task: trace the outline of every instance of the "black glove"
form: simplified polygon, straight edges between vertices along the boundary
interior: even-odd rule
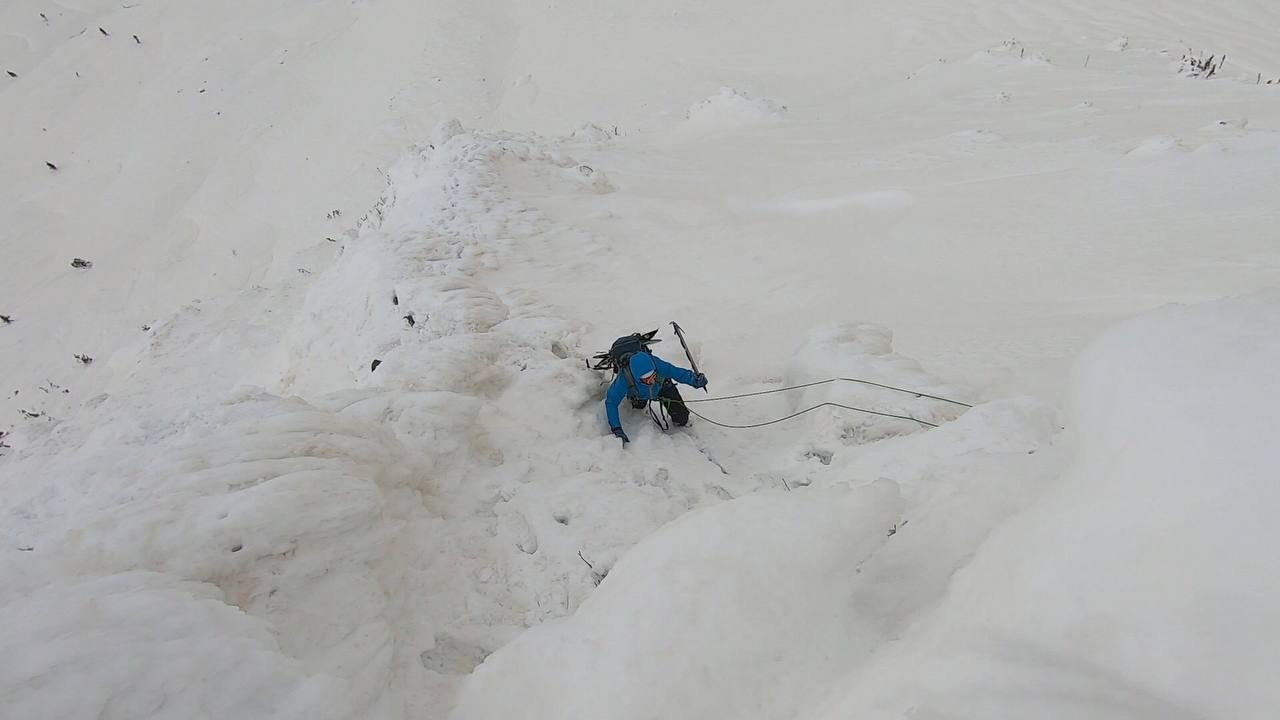
[[[624,446],[629,443],[629,439],[622,427],[612,427],[611,430],[613,435],[617,437],[622,440]]]
[[[699,389],[707,387],[708,381],[707,377],[704,374],[700,373],[695,373],[692,386]]]

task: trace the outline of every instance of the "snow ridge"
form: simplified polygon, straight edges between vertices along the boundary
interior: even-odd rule
[[[216,684],[193,706],[245,716],[391,716],[440,712],[458,678],[526,626],[574,611],[629,545],[690,508],[725,497],[723,474],[688,439],[670,438],[674,455],[705,469],[690,474],[668,472],[665,461],[624,462],[619,448],[592,428],[598,379],[575,359],[583,325],[550,314],[527,288],[490,288],[483,275],[520,254],[551,221],[511,198],[502,181],[512,166],[530,166],[552,181],[589,193],[609,189],[604,175],[574,160],[563,141],[443,127],[437,144],[414,151],[390,171],[391,185],[356,237],[307,250],[297,260],[309,272],[276,289],[255,288],[219,302],[195,303],[152,330],[146,343],[113,359],[110,390],[52,432],[24,434],[22,449],[4,468],[7,505],[19,520],[6,527],[7,540],[32,552],[5,554],[7,613],[36,613],[48,594],[70,594],[86,604],[126,594],[126,610],[108,619],[119,639],[104,641],[115,651],[165,664],[172,657],[146,648],[173,639],[144,631],[160,607],[178,623],[196,623],[218,599],[248,614],[223,613],[217,630],[183,637],[182,653],[199,657],[218,638],[242,636],[259,645],[263,677],[275,677],[285,694],[278,704],[256,697],[253,685]],[[13,668],[0,682],[21,706],[39,707],[48,683],[84,681],[80,668],[104,648],[56,647],[45,666]],[[96,676],[84,702],[104,713],[168,702],[164,691],[132,686],[128,675]],[[71,607],[41,631],[87,636],[108,620]],[[199,359],[212,355],[221,359],[212,370]]]

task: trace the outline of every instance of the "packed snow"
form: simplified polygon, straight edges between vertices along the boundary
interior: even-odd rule
[[[455,717],[775,718],[982,717],[1142,718],[1267,717],[1280,699],[1272,679],[1280,615],[1268,600],[1280,593],[1269,510],[1279,500],[1274,482],[1280,463],[1263,417],[1275,396],[1257,391],[1280,359],[1280,342],[1273,325],[1280,308],[1280,292],[1165,311],[1115,327],[1092,345],[1077,365],[1070,400],[1076,448],[1065,473],[1056,478],[1029,455],[1047,446],[1055,428],[1043,409],[991,404],[891,452],[894,457],[936,458],[877,478],[852,465],[799,493],[762,493],[687,515],[641,542],[572,618],[532,629],[485,663],[471,679]],[[974,431],[1003,441],[1000,447],[974,447]]]
[[[1102,3],[913,2],[871,9],[815,0],[795,4],[364,2],[11,2],[0,7],[0,589],[0,718],[759,718],[1271,718],[1279,701],[1280,557],[1270,517],[1280,465],[1267,414],[1280,400],[1280,260],[1273,193],[1280,184],[1280,10],[1259,0]],[[604,377],[583,362],[622,334],[660,328],[659,357],[690,365],[668,322],[680,322],[710,392],[683,388],[694,422],[665,432],[624,403],[625,448],[603,421]]]

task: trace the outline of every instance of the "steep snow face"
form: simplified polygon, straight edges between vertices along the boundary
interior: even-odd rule
[[[1072,718],[1269,717],[1279,697],[1270,679],[1278,664],[1272,641],[1280,627],[1273,600],[1280,591],[1269,510],[1279,499],[1274,481],[1280,462],[1264,418],[1280,391],[1270,370],[1280,359],[1280,340],[1274,328],[1280,293],[1159,312],[1110,330],[1083,355],[1074,377],[1071,424],[1078,429],[1078,450],[1067,473],[1041,491],[1024,483],[1035,474],[1036,413],[1015,405],[979,407],[952,425],[898,446],[892,457],[914,459],[915,466],[879,467],[879,477],[845,471],[848,486],[745,498],[687,515],[640,544],[570,620],[541,626],[492,656],[470,679],[454,718],[548,717],[676,718],[1017,717],[1045,713]],[[980,529],[1002,521],[1021,498],[1039,496],[1033,505],[985,536]],[[976,448],[963,440],[976,429],[989,445]],[[864,463],[883,451],[862,452]]]
[[[0,312],[15,319],[0,338],[0,372],[5,382],[0,407],[5,427],[23,409],[61,419],[101,386],[101,363],[117,350],[139,341],[141,326],[153,326],[195,299],[208,301],[256,284],[275,286],[298,272],[297,252],[329,237],[344,240],[381,191],[384,170],[409,144],[427,136],[436,119],[431,108],[446,98],[450,112],[471,119],[488,106],[480,83],[486,64],[463,40],[486,22],[460,4],[289,0],[267,6],[253,2],[120,3],[103,0],[55,4],[16,0],[0,8],[0,224],[5,227],[0,272]],[[72,389],[72,398],[35,398],[46,380]],[[74,257],[92,262],[92,268],[71,268]],[[81,366],[73,355],[94,357],[95,365]]]
[[[380,191],[387,166],[445,117],[460,117],[470,126],[564,134],[586,121],[637,141],[692,123],[702,129],[670,157],[645,151],[627,188],[646,200],[627,221],[636,234],[699,242],[712,257],[731,237],[740,248],[766,238],[875,238],[870,246],[851,244],[855,259],[898,247],[918,266],[927,246],[936,262],[909,269],[941,297],[974,296],[969,287],[1003,287],[1032,304],[1006,336],[976,337],[972,327],[1008,298],[981,298],[983,308],[901,298],[903,261],[892,257],[894,285],[872,282],[886,273],[813,283],[814,287],[868,287],[855,315],[893,325],[906,348],[924,360],[975,358],[964,371],[1023,378],[978,356],[997,342],[1012,355],[1054,354],[1035,363],[1056,377],[1089,331],[1071,319],[1029,341],[1042,316],[1090,316],[1083,325],[1135,311],[1133,297],[1212,296],[1189,267],[1160,291],[1127,295],[1125,288],[1080,286],[1082,266],[1062,274],[1073,283],[986,281],[992,269],[1028,267],[1021,257],[1087,244],[1089,259],[1118,237],[1222,237],[1221,227],[1252,211],[1275,179],[1269,143],[1242,146],[1272,127],[1269,95],[1241,93],[1236,81],[1280,78],[1280,54],[1266,29],[1280,20],[1271,2],[1237,1],[1229,13],[1201,0],[1163,0],[1136,8],[1091,0],[1014,9],[984,0],[870,8],[820,0],[797,7],[690,7],[679,1],[531,5],[499,2],[319,2],[123,3],[93,0],[47,8],[32,0],[14,0],[0,9],[0,157],[0,222],[6,234],[0,273],[0,313],[15,320],[0,333],[0,427],[20,421],[19,409],[59,419],[101,387],[101,364],[81,365],[75,355],[104,359],[193,299],[209,300],[254,284],[274,286],[301,268],[294,253],[326,238],[345,241]],[[1169,227],[1148,225],[1152,199],[1193,192],[1222,194]],[[1220,74],[1194,88],[1176,67],[1186,48],[1231,57]],[[824,259],[802,254],[774,278],[824,265],[846,271],[866,263],[828,252]],[[1114,166],[1118,148],[1157,152],[1130,158],[1160,168],[1159,173]],[[45,398],[38,388],[47,381],[72,390],[70,398]],[[1039,287],[1049,299],[1078,296],[1066,309],[1029,294]],[[775,343],[788,351],[800,341],[799,333]],[[1020,219],[1034,200],[1040,222]],[[932,326],[929,309],[954,313]],[[74,257],[93,262],[92,269],[71,268]],[[1257,167],[1240,169],[1248,152]],[[1231,258],[1257,249],[1231,248]]]
[[[51,644],[34,662],[7,666],[0,683],[19,706],[48,717],[132,717],[167,712],[167,694],[200,683],[181,705],[244,716],[403,717],[446,712],[457,680],[523,628],[573,611],[634,542],[692,508],[758,489],[765,480],[750,474],[729,477],[692,436],[636,431],[637,446],[656,450],[650,459],[630,457],[600,430],[599,378],[580,363],[582,324],[549,313],[533,288],[490,283],[498,268],[535,260],[551,222],[512,196],[507,178],[592,195],[610,190],[606,177],[573,158],[598,142],[467,131],[450,122],[388,172],[392,182],[352,242],[322,245],[300,259],[310,271],[274,289],[257,288],[215,302],[195,303],[149,331],[149,343],[112,359],[107,390],[46,432],[27,431],[4,468],[6,527],[4,606],[9,617],[40,620],[2,636],[14,653],[45,635],[96,638],[91,642]],[[124,653],[159,684],[136,683],[129,672],[86,672],[104,656]],[[255,663],[205,682],[237,653],[251,654]],[[84,690],[74,704],[44,690],[74,685]],[[258,681],[278,684],[272,695],[260,696]],[[151,629],[155,613],[165,613],[167,629]],[[171,666],[179,649],[197,659]]]
[[[1280,340],[1273,327],[1280,296],[1274,293],[1155,313],[1109,330],[1080,359],[1073,382],[1072,423],[1079,430],[1079,448],[1069,472],[1031,508],[999,529],[960,575],[939,611],[885,653],[872,672],[853,676],[818,717],[899,717],[910,710],[928,716],[1022,717],[1053,706],[1056,716],[1074,718],[1271,717],[1279,696],[1271,678],[1279,661],[1272,641],[1280,629],[1275,603],[1280,567],[1269,510],[1276,501],[1280,457],[1265,421],[1279,391],[1273,369],[1280,358]]]
[[[1047,444],[1053,431],[1052,414],[1034,403],[1010,403],[978,408],[941,430],[860,447],[839,447],[832,455],[811,448],[775,462],[779,488],[692,513],[669,525],[624,556],[605,581],[571,619],[535,628],[489,658],[468,681],[453,717],[468,720],[509,717],[546,718],[597,716],[616,718],[786,718],[812,705],[937,603],[952,576],[996,523],[1025,503],[1048,478],[1057,458]]]
[[[668,2],[528,5],[496,2],[77,3],[74,8],[14,0],[0,12],[0,163],[0,510],[0,656],[0,698],[26,716],[60,718],[231,717],[445,718],[472,672],[459,717],[635,715],[656,702],[671,716],[773,717],[923,707],[1061,711],[1251,715],[1267,698],[1244,687],[1276,666],[1247,633],[1274,629],[1262,606],[1226,597],[1274,599],[1274,586],[1182,573],[1152,546],[1174,548],[1204,568],[1203,528],[1164,542],[1208,489],[1179,474],[1174,497],[1114,555],[1097,538],[1131,517],[1091,512],[1115,496],[1116,514],[1164,491],[1146,480],[1120,495],[1115,488],[1173,442],[1179,471],[1205,473],[1217,450],[1184,439],[1187,407],[1172,404],[1129,453],[1129,416],[1146,401],[1105,380],[1157,365],[1168,383],[1224,382],[1207,351],[1163,367],[1140,344],[1174,349],[1188,318],[1118,335],[1085,361],[1072,435],[1058,434],[1067,363],[1106,324],[1175,301],[1198,301],[1276,284],[1273,190],[1280,178],[1280,105],[1270,80],[1280,66],[1272,3],[1168,0],[1134,9],[1091,0],[1033,8],[981,1],[868,8],[824,1],[750,8]],[[714,395],[750,393],[834,377],[860,377],[973,406],[849,382],[699,404],[693,427],[664,434],[626,408],[627,450],[603,426],[602,379],[581,361],[620,334],[681,321]],[[1209,336],[1249,371],[1271,358],[1266,332],[1244,320]],[[1193,77],[1179,61],[1187,46],[1232,56],[1215,78]],[[757,431],[719,428],[776,419],[828,400],[903,418],[826,407]],[[1222,508],[1272,500],[1247,473]],[[1070,671],[1058,686],[1016,667],[1023,660]],[[1123,573],[1146,562],[1170,602]],[[1056,546],[1009,518],[1031,506]],[[1158,645],[1162,623],[1209,628]],[[1056,485],[1075,437],[1085,438],[1077,469]],[[1255,435],[1236,456],[1271,467]],[[1203,312],[1243,317],[1274,309],[1245,304]],[[685,365],[681,346],[666,332],[658,354]],[[1261,548],[1273,546],[1254,515],[1241,520]],[[1079,702],[1069,692],[1085,685],[1112,704]],[[1216,700],[1197,676],[1235,693]]]
[[[23,602],[3,604],[8,617],[0,630],[0,647],[24,650],[14,655],[5,672],[5,714],[14,717],[64,718],[231,717],[346,718],[358,712],[343,679],[307,670],[303,663],[281,656],[271,625],[238,610],[210,585],[179,580],[172,574],[131,572],[103,577],[88,576],[34,590]]]

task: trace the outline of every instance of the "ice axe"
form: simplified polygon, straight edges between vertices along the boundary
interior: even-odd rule
[[[697,364],[690,351],[686,341],[681,327],[675,321],[671,321],[674,331],[681,343],[692,370],[696,374],[700,374]],[[704,393],[710,393],[705,384],[703,388]]]

